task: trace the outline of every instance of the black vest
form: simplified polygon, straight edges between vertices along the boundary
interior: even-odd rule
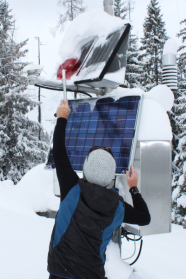
[[[124,205],[123,200],[115,191],[93,184],[86,182],[82,179],[80,179],[77,184],[71,189],[65,198],[61,203],[58,213],[56,217],[55,224],[52,234],[48,257],[48,269],[49,273],[62,277],[81,279],[103,279],[105,275],[104,267],[105,259],[105,249],[111,238],[114,230],[123,222],[124,216]]]

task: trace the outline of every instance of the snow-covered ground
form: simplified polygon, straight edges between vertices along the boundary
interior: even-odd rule
[[[44,170],[44,164],[41,164],[29,171],[15,187],[11,181],[0,182],[0,277],[2,279],[7,279],[11,278],[18,279],[44,279],[48,278],[47,265],[47,255],[51,232],[54,224],[54,220],[39,216],[35,214],[36,211],[57,210],[59,203],[59,198],[55,197],[53,193],[53,172]],[[121,260],[118,246],[111,242],[107,250],[106,273],[109,279],[185,279],[185,261],[186,241],[185,243],[186,231],[181,226],[173,225],[171,234],[166,234],[147,236],[143,237],[143,246],[141,255],[138,261],[132,267],[127,263]],[[133,243],[124,240],[122,246],[122,258],[126,258],[133,253]],[[132,262],[135,257],[127,261]]]

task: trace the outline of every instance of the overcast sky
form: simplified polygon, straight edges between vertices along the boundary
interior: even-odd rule
[[[16,39],[18,42],[23,40],[29,38],[29,42],[27,46],[29,53],[27,56],[27,61],[37,63],[37,41],[33,37],[40,37],[40,39],[43,44],[41,47],[41,64],[45,64],[45,69],[47,73],[56,72],[56,68],[61,61],[58,53],[59,47],[63,34],[58,32],[58,33],[55,37],[51,34],[50,29],[56,26],[59,16],[63,11],[62,7],[57,6],[58,0],[8,0],[9,6],[16,21]],[[160,0],[159,2],[163,16],[163,20],[165,21],[168,36],[176,40],[179,45],[179,42],[176,36],[180,29],[179,22],[186,18],[186,0]],[[150,0],[136,0],[134,4],[134,9],[131,15],[132,23],[134,27],[134,33],[140,37],[144,36],[142,27],[144,19],[147,14],[147,6],[150,2]],[[84,0],[87,10],[94,9],[103,9],[103,0]]]

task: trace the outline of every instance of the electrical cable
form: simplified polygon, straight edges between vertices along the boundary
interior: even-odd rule
[[[121,238],[122,238],[126,237],[128,241],[129,240],[134,241],[135,240],[133,239],[129,238],[128,235],[132,235],[135,236],[133,233],[129,232],[122,227],[121,230]],[[138,241],[142,239],[142,236],[137,239],[136,238],[135,241]]]
[[[135,255],[136,251],[136,241],[139,241],[140,239],[140,246],[138,254],[135,260],[131,263],[129,264],[132,265],[138,260],[138,259],[141,253],[143,243],[142,236],[137,239],[136,239],[134,234],[129,232],[123,228],[121,228],[121,238],[124,238],[124,236],[127,240],[128,241],[130,240],[134,242],[134,251],[132,255],[133,256],[131,256],[127,258],[121,260],[127,260],[131,258]],[[134,239],[128,237],[128,235],[133,235],[134,237]]]
[[[40,87],[40,88],[52,90],[59,91],[64,91],[60,88],[56,88],[58,87],[54,88],[50,88],[52,87],[45,85],[47,86],[41,85],[39,85],[35,84],[36,87]],[[67,87],[67,89],[66,87],[67,91],[71,92],[75,92],[74,91],[78,93],[81,93],[90,97],[91,98],[93,97],[88,93],[82,90],[78,90],[77,92],[77,90],[73,90]]]
[[[141,240],[140,244],[140,248],[137,256],[135,260],[131,263],[130,264],[131,267],[138,259],[141,253],[143,242],[143,240]]]
[[[136,251],[136,242],[134,240],[134,251],[133,253],[130,257],[126,258],[123,259],[122,257],[122,260],[127,260],[131,258],[135,255]],[[135,235],[134,238],[135,240]]]
[[[134,239],[130,238],[127,236],[127,240],[136,241],[138,241],[142,239],[142,236],[137,239],[135,238]],[[135,235],[131,233],[129,233],[126,235],[130,234],[134,236],[135,237]]]

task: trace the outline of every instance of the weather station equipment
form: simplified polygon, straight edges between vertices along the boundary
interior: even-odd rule
[[[121,185],[120,190],[126,202],[133,204],[126,181],[126,171],[132,163],[139,174],[138,189],[147,203],[151,216],[151,223],[146,226],[135,226],[127,224],[123,225],[126,230],[136,235],[141,236],[154,234],[167,233],[171,231],[171,148],[172,131],[166,111],[170,109],[172,105],[164,105],[168,102],[160,103],[156,100],[160,86],[146,93],[138,88],[132,90],[125,88],[125,74],[127,63],[127,52],[131,25],[127,23],[124,24],[122,20],[113,16],[113,0],[104,0],[105,13],[101,11],[84,13],[73,20],[65,34],[63,41],[63,49],[69,50],[62,54],[62,63],[58,68],[56,80],[46,80],[38,75],[40,68],[32,69],[32,73],[27,70],[31,83],[38,87],[56,91],[67,92],[67,98],[70,91],[74,93],[75,99],[68,99],[71,110],[66,127],[66,146],[68,156],[74,170],[82,172],[84,160],[91,146],[106,146],[112,149],[116,162],[116,186]],[[163,80],[165,84],[170,68],[173,73],[171,85],[172,89],[176,88],[174,73],[176,66],[171,64],[174,59],[171,55],[167,54],[163,57],[164,65],[164,73]],[[51,149],[47,162],[47,168],[54,170],[54,193],[59,196],[59,188]],[[162,84],[165,97],[173,101],[172,91],[166,86]],[[83,30],[78,31],[76,26],[86,20],[87,25]],[[77,98],[78,93],[84,93],[84,98]],[[120,231],[116,237],[120,243]]]

